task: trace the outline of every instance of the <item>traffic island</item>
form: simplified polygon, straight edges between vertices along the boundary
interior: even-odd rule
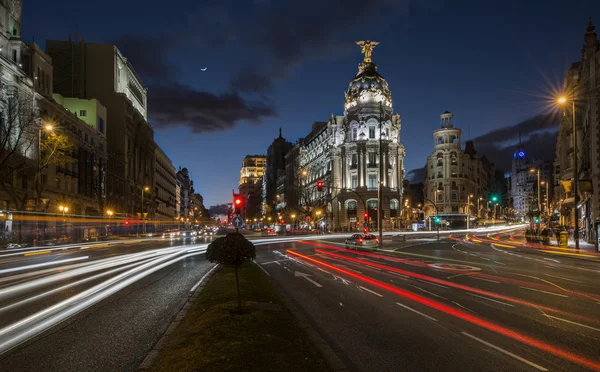
[[[333,371],[310,337],[287,307],[269,279],[256,264],[246,262],[238,270],[242,307],[241,313],[237,309],[236,281],[234,270],[221,265],[214,274],[205,284],[198,296],[191,303],[188,311],[177,327],[165,339],[158,355],[144,371],[249,371]]]

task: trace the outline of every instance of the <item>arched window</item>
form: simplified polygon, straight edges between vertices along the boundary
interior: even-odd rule
[[[378,205],[378,201],[377,199],[374,199],[367,201],[367,205],[368,209],[377,209]]]
[[[455,193],[453,192],[451,196],[452,200],[457,200],[457,193]]]
[[[394,199],[390,200],[390,209],[393,210],[398,210],[399,204],[398,200]]]
[[[439,158],[437,160],[437,166],[442,166],[443,164],[443,159]]]
[[[347,203],[347,210],[357,211],[357,204],[356,200],[348,200]]]
[[[444,158],[443,157],[443,155],[441,152],[437,154],[437,158],[440,159]]]
[[[457,185],[456,182],[453,181],[451,187],[453,187],[451,188],[455,190],[457,189]]]
[[[355,141],[357,140],[357,128],[355,127],[353,128],[352,129],[352,140]]]
[[[443,144],[443,139],[442,137],[438,137],[437,140],[437,144],[439,145]]]
[[[438,190],[443,190],[443,185],[440,181],[440,183],[438,183]]]

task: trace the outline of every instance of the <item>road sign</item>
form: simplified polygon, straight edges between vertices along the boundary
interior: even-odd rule
[[[243,219],[241,217],[237,216],[232,219],[232,223],[234,227],[238,227],[238,228],[243,226],[244,224]]]

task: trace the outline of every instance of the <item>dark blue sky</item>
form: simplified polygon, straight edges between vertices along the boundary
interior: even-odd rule
[[[370,39],[382,42],[373,52],[373,59],[392,90],[394,108],[402,117],[401,139],[406,148],[406,171],[422,167],[433,148],[432,131],[439,127],[439,115],[447,109],[455,114],[455,125],[463,129],[463,139],[476,138],[476,148],[505,168],[510,160],[511,147],[521,132],[531,154],[550,159],[554,151],[552,126],[557,121],[544,116],[553,110],[549,102],[553,90],[560,89],[562,77],[569,63],[578,60],[589,15],[600,26],[600,0],[551,1],[541,0],[490,1],[314,0],[287,2],[280,0],[230,1],[199,1],[105,0],[101,2],[66,0],[59,1],[25,0],[23,8],[23,35],[43,45],[44,39],[65,39],[75,32],[76,16],[80,32],[88,42],[115,42],[131,61],[149,89],[149,118],[155,129],[155,139],[171,158],[174,165],[190,168],[197,190],[203,193],[207,206],[231,201],[231,189],[237,187],[241,161],[246,154],[264,153],[282,126],[284,137],[293,142],[308,133],[313,122],[326,120],[332,114],[343,115],[344,93],[362,58],[354,40]]]

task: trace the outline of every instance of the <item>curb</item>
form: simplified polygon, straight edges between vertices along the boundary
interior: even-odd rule
[[[335,371],[344,372],[348,372],[350,371],[325,340],[310,324],[308,320],[279,284],[265,271],[263,267],[255,261],[253,262],[257,265],[266,273],[277,292],[279,294],[288,310],[291,312],[300,324],[300,328],[307,332],[310,338],[332,368]]]
[[[214,274],[215,270],[219,265],[217,264],[212,267],[199,281],[192,289],[193,293],[191,293],[185,302],[173,321],[158,341],[149,352],[137,369],[137,371],[145,371],[149,370],[163,348],[167,338],[179,325],[187,313],[192,304],[203,288],[210,277]]]

